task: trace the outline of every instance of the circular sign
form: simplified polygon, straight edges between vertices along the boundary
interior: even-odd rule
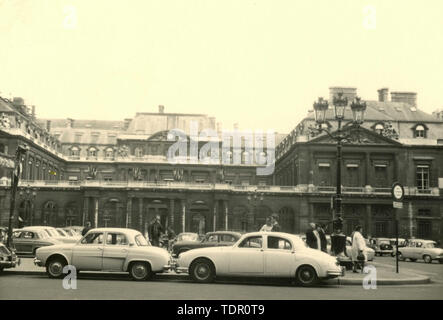
[[[394,183],[391,191],[392,195],[395,200],[400,201],[403,199],[404,194],[404,190],[403,186],[399,183]]]

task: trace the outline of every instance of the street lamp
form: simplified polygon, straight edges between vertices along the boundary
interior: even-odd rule
[[[25,223],[30,224],[28,225],[33,225],[34,213],[34,201],[36,197],[37,193],[35,190],[28,185],[27,187],[21,189],[19,193],[20,198],[24,199],[25,207],[24,206],[25,214],[25,220],[24,218]]]
[[[8,225],[8,232],[7,247],[11,249],[12,237],[12,222],[14,214],[15,204],[16,193],[22,167],[21,163],[22,157],[29,149],[29,147],[25,145],[18,145],[15,156],[14,169],[11,175],[11,190],[10,211]]]
[[[342,154],[342,141],[348,139],[350,135],[344,135],[342,131],[342,122],[345,117],[345,110],[348,105],[348,99],[344,97],[342,91],[333,97],[334,112],[335,118],[338,122],[338,129],[333,135],[328,128],[324,128],[322,125],[326,120],[326,114],[328,103],[323,98],[319,98],[318,101],[314,103],[315,119],[318,126],[314,129],[319,132],[326,132],[331,138],[337,142],[337,158],[335,208],[335,214],[333,228],[335,234],[342,234],[342,207],[341,178]],[[350,106],[352,113],[353,119],[344,125],[351,125],[357,128],[364,122],[364,113],[366,109],[366,102],[361,101],[361,98],[357,97],[351,102]]]
[[[256,211],[257,205],[258,203],[262,203],[264,199],[264,195],[263,193],[259,193],[255,190],[254,192],[250,193],[247,197],[248,203],[252,206],[253,210],[253,215],[252,219],[248,219],[248,220],[248,222],[251,222],[253,225],[255,222],[257,213]],[[243,231],[247,231],[249,230],[245,230]],[[249,221],[249,220],[253,220],[251,221]]]

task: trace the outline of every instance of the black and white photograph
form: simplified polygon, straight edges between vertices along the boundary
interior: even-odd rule
[[[283,300],[443,300],[443,2],[439,0],[131,0],[0,0],[0,301],[102,300],[141,300],[173,319],[232,319],[272,317],[273,312],[267,303]],[[171,300],[169,307],[156,305]]]

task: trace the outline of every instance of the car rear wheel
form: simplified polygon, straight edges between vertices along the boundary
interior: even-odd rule
[[[427,255],[425,255],[424,254],[423,259],[426,263],[432,263],[432,259],[431,256]]]
[[[213,281],[215,277],[215,268],[212,262],[206,259],[198,259],[192,263],[190,267],[190,275],[191,277],[195,282],[208,283]]]
[[[315,285],[318,281],[318,277],[316,272],[314,268],[308,265],[304,265],[299,267],[296,273],[296,280],[297,284],[306,287]]]
[[[151,268],[149,264],[145,262],[135,262],[131,264],[129,272],[132,279],[136,281],[144,281],[149,279],[152,275],[152,273]]]
[[[62,278],[63,276],[63,270],[66,265],[67,265],[66,260],[60,257],[56,257],[51,259],[50,259],[46,266],[46,271],[49,277],[52,278]]]
[[[406,260],[400,251],[398,254],[398,259],[401,261],[406,261]]]

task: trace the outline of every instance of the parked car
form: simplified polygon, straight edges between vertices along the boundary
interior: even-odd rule
[[[405,261],[408,259],[414,262],[419,259],[423,259],[427,263],[432,263],[433,260],[438,260],[440,264],[443,263],[443,249],[437,247],[436,242],[431,240],[414,239],[409,241],[408,245],[405,247],[399,248],[399,260]]]
[[[20,258],[17,257],[16,253],[11,250],[8,249],[4,244],[0,243],[0,274],[3,270],[3,269],[16,267],[14,266],[19,265],[20,265]]]
[[[344,268],[339,266],[337,259],[323,252],[309,248],[298,236],[286,233],[276,232],[256,232],[244,234],[233,246],[200,248],[182,253],[176,261],[175,268],[177,272],[188,272],[191,278],[197,282],[212,282],[216,276],[265,277],[294,278],[299,285],[306,286],[312,286],[320,279],[328,279],[344,275]]]
[[[395,244],[396,242],[396,238],[390,238],[390,243],[393,248],[392,256],[395,257],[397,249]],[[402,238],[398,238],[398,244],[399,249],[406,246],[408,242],[407,241],[406,239]]]
[[[45,231],[38,228],[27,227],[26,229],[20,229],[14,230],[12,238],[13,238],[13,244],[16,250],[17,254],[30,254],[35,255],[36,250],[41,247],[50,246],[57,244],[62,244],[59,240],[49,237]]]
[[[169,264],[170,256],[165,249],[152,246],[150,244],[139,231],[131,229],[119,228],[97,228],[89,230],[85,236],[78,242],[73,244],[62,244],[38,249],[36,253],[36,257],[34,261],[36,265],[46,267],[46,272],[50,278],[59,278],[63,277],[63,268],[67,265],[71,265],[75,267],[77,271],[92,271],[129,272],[130,276],[135,280],[146,280],[152,277],[154,273],[162,272],[165,266]]]
[[[73,243],[78,241],[81,239],[81,235],[74,234],[72,230],[69,231],[69,234],[68,232],[61,228],[56,228],[56,230],[61,237],[63,237],[63,242],[68,243]]]
[[[189,241],[184,241],[176,242],[172,247],[172,254],[175,258],[184,252],[192,249],[199,248],[209,247],[228,246],[232,246],[241,236],[241,234],[237,232],[223,231],[217,231],[215,232],[208,232],[202,240],[198,241],[193,240]]]
[[[69,243],[73,242],[72,240],[66,237],[59,234],[59,232],[57,232],[56,228],[49,226],[29,226],[27,227],[23,227],[22,230],[40,230],[44,232],[51,238],[57,240],[61,242]]]
[[[389,238],[374,238],[370,240],[373,245],[373,247],[372,247],[375,251],[375,255],[377,255],[382,256],[386,254],[391,256],[395,255],[394,250]]]

